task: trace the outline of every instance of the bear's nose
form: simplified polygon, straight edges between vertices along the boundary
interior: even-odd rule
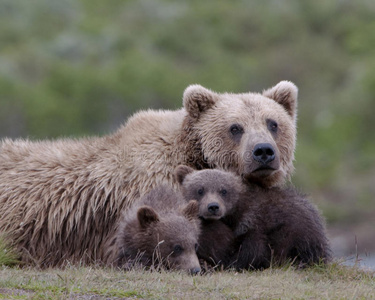
[[[200,273],[201,272],[201,268],[200,267],[196,267],[189,270],[189,271],[191,275],[196,275]]]
[[[208,204],[207,208],[208,210],[211,214],[216,214],[218,211],[220,207],[218,203],[217,202],[213,202],[213,203]]]
[[[256,145],[255,146],[253,152],[253,158],[254,160],[263,164],[267,164],[275,159],[275,152],[271,144],[267,143],[260,143]]]

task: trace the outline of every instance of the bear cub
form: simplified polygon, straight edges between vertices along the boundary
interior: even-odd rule
[[[288,188],[274,188],[266,189],[251,183],[244,184],[240,178],[231,173],[219,170],[206,170],[196,171],[186,166],[179,166],[175,172],[177,180],[181,185],[182,192],[186,200],[193,199],[197,200],[199,204],[199,217],[203,219],[201,234],[199,238],[198,256],[211,264],[221,264],[225,267],[234,267],[238,269],[261,269],[266,268],[273,264],[282,264],[289,261],[299,266],[310,265],[316,263],[329,261],[331,257],[331,252],[325,232],[324,222],[316,207],[294,189]]]
[[[199,258],[214,267],[219,265],[226,267],[232,266],[234,262],[234,258],[238,248],[235,231],[224,222],[223,218],[234,215],[241,196],[246,189],[240,177],[228,172],[223,171],[216,169],[211,170],[195,171],[190,167],[182,165],[176,168],[175,173],[176,179],[181,186],[181,190],[185,200],[193,199],[198,201],[199,205],[199,217],[201,220],[201,233],[199,237],[198,251],[197,252]]]
[[[199,261],[196,253],[200,228],[199,219],[197,218],[198,212],[198,203],[193,200],[186,203],[181,194],[175,191],[170,187],[163,185],[152,190],[138,201],[128,210],[123,215],[120,221],[117,231],[110,247],[110,251],[114,252],[115,264],[122,268],[127,269],[136,264],[148,267],[153,266],[157,267],[161,265],[168,269],[181,270],[185,270],[192,274],[196,274],[201,271]]]

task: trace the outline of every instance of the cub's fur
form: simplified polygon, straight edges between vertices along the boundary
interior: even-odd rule
[[[137,263],[144,266],[157,266],[161,265],[169,269],[185,270],[191,273],[195,274],[200,272],[200,267],[196,252],[198,244],[198,238],[200,230],[198,216],[198,206],[197,202],[193,200],[188,203],[182,198],[181,194],[166,186],[160,186],[151,191],[134,204],[132,208],[124,213],[121,219],[118,230],[108,252],[108,261],[113,260],[113,264],[117,265],[124,268],[128,268]]]
[[[180,166],[176,171],[176,176],[182,188],[185,199],[195,199],[204,206],[200,208],[200,215],[204,220],[200,239],[204,254],[203,258],[209,263],[222,264],[227,267],[232,265],[238,269],[260,269],[269,267],[271,263],[280,264],[290,261],[300,266],[329,261],[331,257],[331,251],[325,231],[324,221],[315,206],[302,195],[292,188],[272,188],[268,189],[254,184],[241,184],[241,179],[233,174],[219,170],[208,170],[196,171],[186,166]],[[228,209],[220,209],[225,213],[215,216],[214,224],[206,217],[209,206],[206,205],[206,197],[221,205],[227,205]],[[224,196],[221,192],[224,188],[227,191]],[[222,244],[219,239],[223,240]]]

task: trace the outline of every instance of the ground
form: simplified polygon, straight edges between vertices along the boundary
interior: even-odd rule
[[[215,272],[200,276],[191,276],[181,272],[177,272],[133,270],[128,272],[123,272],[111,269],[71,267],[64,270],[54,269],[39,271],[34,269],[0,268],[0,299],[135,299],[269,299],[347,299],[367,299],[375,296],[375,273],[366,272],[352,267],[346,267],[335,263],[326,267],[319,266],[302,270],[297,270],[292,267],[287,267],[254,272]]]

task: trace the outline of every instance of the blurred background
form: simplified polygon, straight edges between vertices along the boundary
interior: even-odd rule
[[[313,1],[281,0],[226,1],[222,0],[191,1],[149,0],[0,0],[0,137],[39,139],[107,134],[119,127],[129,115],[140,109],[154,108],[173,109],[181,107],[183,90],[190,84],[197,83],[219,92],[259,92],[283,80],[293,81],[299,88],[298,142],[296,156],[296,172],[292,180],[294,185],[309,195],[322,211],[327,220],[330,239],[336,255],[342,257],[359,255],[360,260],[375,257],[375,0],[317,0]]]

